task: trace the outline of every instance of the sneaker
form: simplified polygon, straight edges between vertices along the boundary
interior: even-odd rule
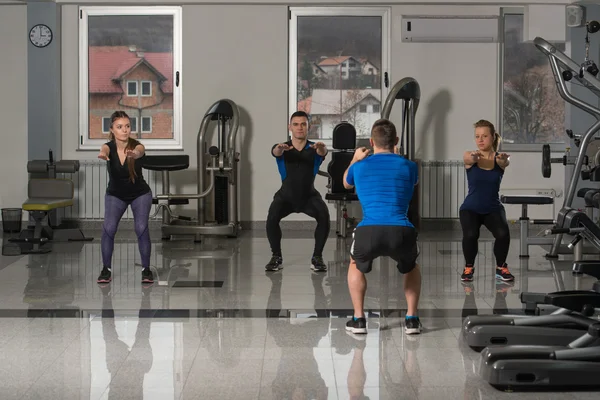
[[[152,283],[154,282],[153,278],[153,274],[150,268],[146,268],[142,269],[142,283]]]
[[[346,330],[353,333],[358,334],[366,334],[367,332],[366,322],[366,318],[356,318],[354,317],[348,321],[346,325]]]
[[[463,281],[468,282],[473,281],[474,267],[472,266],[466,265],[468,266],[465,266],[464,270],[461,276],[461,281]]]
[[[109,283],[111,280],[111,271],[109,268],[105,267],[104,267],[101,272],[97,280],[97,283]]]
[[[509,271],[506,263],[504,263],[501,267],[497,267],[496,270],[496,278],[506,282],[507,281],[514,281],[514,277]]]
[[[282,257],[277,255],[273,255],[269,262],[265,267],[266,271],[277,271],[281,269],[282,269],[282,264],[283,260]]]
[[[406,318],[405,321],[405,333],[409,335],[416,334],[420,334],[422,326],[418,317],[414,317],[416,318]]]
[[[322,256],[313,256],[311,260],[311,269],[314,271],[319,272],[323,272],[327,271],[327,267],[323,260]]]

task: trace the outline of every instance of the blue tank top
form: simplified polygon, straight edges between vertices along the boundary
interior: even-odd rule
[[[504,209],[503,205],[500,201],[499,195],[500,187],[504,171],[497,163],[494,158],[494,167],[490,170],[486,170],[479,167],[476,163],[466,170],[468,185],[468,193],[463,203],[459,210],[467,210],[475,212],[479,214],[487,214]]]

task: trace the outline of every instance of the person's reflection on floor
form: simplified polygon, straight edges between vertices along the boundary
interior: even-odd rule
[[[305,319],[295,318],[291,320],[288,315],[282,315],[281,287],[283,278],[281,271],[266,273],[272,283],[267,305],[266,315],[267,321],[267,331],[281,350],[282,354],[278,367],[276,378],[272,381],[272,394],[274,399],[311,400],[324,400],[328,398],[329,390],[319,371],[318,364],[315,358],[313,350],[328,333],[328,326],[327,315],[325,310],[326,302],[322,284],[325,274],[312,274],[312,282],[315,289],[315,315]]]
[[[106,350],[106,360],[107,368],[111,376],[108,399],[138,398],[142,399],[144,395],[143,387],[145,375],[151,370],[153,363],[152,349],[149,342],[151,319],[149,314],[151,286],[142,288],[142,298],[134,344],[129,351],[127,344],[120,340],[117,334],[110,285],[106,285],[100,288],[103,294],[102,303],[102,327]]]

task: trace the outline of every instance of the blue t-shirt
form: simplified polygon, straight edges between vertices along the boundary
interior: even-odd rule
[[[487,170],[480,168],[476,163],[466,170],[468,185],[468,193],[459,210],[468,210],[480,214],[487,214],[505,209],[499,198],[499,193],[501,182],[503,177],[504,171],[494,159],[494,165],[493,169]]]
[[[356,192],[363,210],[363,219],[357,226],[378,225],[413,226],[406,215],[413,195],[414,187],[418,182],[418,169],[416,163],[401,156],[393,153],[377,153],[351,165],[348,171],[346,182],[356,187]]]

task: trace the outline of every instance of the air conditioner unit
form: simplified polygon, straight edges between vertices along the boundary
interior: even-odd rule
[[[499,22],[497,16],[402,16],[402,42],[447,43],[493,43],[498,41],[499,31]]]

